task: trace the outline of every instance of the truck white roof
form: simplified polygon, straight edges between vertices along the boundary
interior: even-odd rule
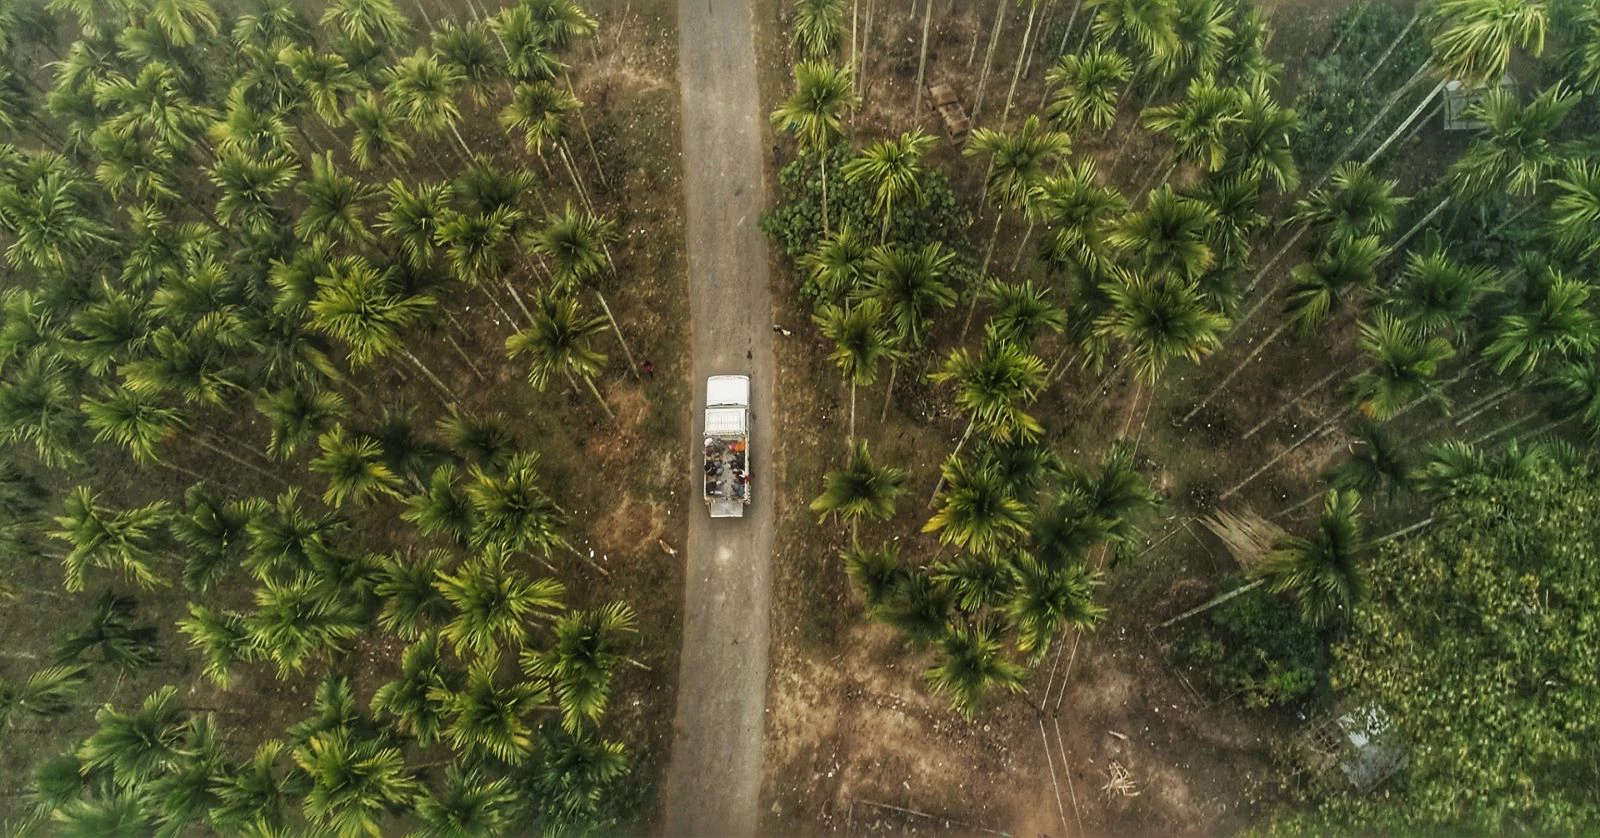
[[[747,410],[743,407],[711,407],[706,410],[705,436],[712,437],[742,436],[748,432],[747,421]]]
[[[748,407],[750,403],[750,380],[748,376],[740,375],[719,375],[709,377],[707,383],[707,399],[706,403],[708,407],[729,406]]]

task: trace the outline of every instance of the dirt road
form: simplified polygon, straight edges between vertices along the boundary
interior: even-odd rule
[[[757,223],[765,202],[761,150],[763,119],[757,88],[752,12],[746,0],[679,0],[680,63],[693,370],[696,401],[689,463],[699,463],[706,376],[743,372],[753,376],[752,502],[744,518],[710,520],[699,499],[698,473],[683,475],[690,498],[683,641],[673,751],[666,789],[665,831],[670,835],[737,836],[755,832],[760,782],[769,628],[773,500],[771,476],[773,364],[766,245]]]

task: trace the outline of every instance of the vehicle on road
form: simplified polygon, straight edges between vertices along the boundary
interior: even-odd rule
[[[719,375],[708,377],[704,429],[704,497],[712,518],[742,517],[751,497],[750,424],[750,377],[743,375]]]

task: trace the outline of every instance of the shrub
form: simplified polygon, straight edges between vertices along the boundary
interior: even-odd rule
[[[1207,613],[1197,634],[1182,647],[1180,656],[1187,665],[1202,670],[1214,687],[1252,709],[1289,706],[1309,699],[1325,681],[1328,661],[1321,640],[1313,629],[1301,621],[1294,606],[1258,588],[1226,602]]]
[[[1302,129],[1295,140],[1295,156],[1304,171],[1317,172],[1327,167],[1376,113],[1387,96],[1407,80],[1426,55],[1426,46],[1420,34],[1421,27],[1414,27],[1374,77],[1364,83],[1362,79],[1404,29],[1410,16],[1384,2],[1352,6],[1336,22],[1330,38],[1340,46],[1336,52],[1309,62],[1294,106],[1302,120]],[[1383,139],[1380,132],[1366,144],[1372,146]]]

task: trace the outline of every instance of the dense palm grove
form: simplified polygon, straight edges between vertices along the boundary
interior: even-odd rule
[[[596,32],[596,20],[568,0],[530,0],[490,12],[468,3],[439,20],[415,19],[386,0],[339,0],[323,8],[270,0],[224,9],[202,0],[18,3],[0,7],[0,221],[6,248],[0,315],[0,534],[4,535],[6,608],[64,636],[44,655],[8,649],[0,679],[0,722],[11,779],[0,824],[76,835],[382,833],[481,835],[582,830],[628,817],[629,751],[606,725],[613,683],[638,624],[626,603],[571,608],[559,574],[605,572],[571,545],[572,521],[508,418],[472,407],[460,396],[490,380],[500,362],[462,347],[487,332],[535,388],[566,387],[611,413],[595,381],[623,334],[599,286],[614,274],[615,226],[597,212],[605,177],[568,69]],[[187,649],[159,662],[157,638],[175,625]],[[278,682],[298,692],[292,708],[261,715]],[[164,685],[140,697],[122,688],[129,681]]]
[[[864,73],[888,72],[861,28],[861,3],[801,0],[791,6],[794,84],[771,118],[795,143],[767,229],[791,261],[826,355],[844,377],[845,437],[812,510],[849,526],[842,567],[871,617],[898,630],[930,687],[965,715],[1056,674],[1062,650],[1120,604],[1098,594],[1113,574],[1145,574],[1184,521],[1255,506],[1279,529],[1216,597],[1175,618],[1189,661],[1210,675],[1219,699],[1326,714],[1376,707],[1386,736],[1412,755],[1410,765],[1372,798],[1286,770],[1282,794],[1320,816],[1286,815],[1279,826],[1317,831],[1334,822],[1395,827],[1589,829],[1600,820],[1592,742],[1597,685],[1593,526],[1569,518],[1595,485],[1588,444],[1600,430],[1600,325],[1591,295],[1599,251],[1600,5],[1590,0],[1434,0],[1408,12],[1360,1],[1340,15],[1326,45],[1287,70],[1269,59],[1266,19],[1243,0],[1094,0],[1000,4],[940,74],[958,80],[977,125],[955,156],[932,161],[941,139],[892,119],[924,115],[929,4],[921,4],[916,59],[886,62],[915,86],[890,118],[863,120]],[[928,465],[886,461],[870,444],[933,422],[955,442]],[[1457,80],[1472,130],[1440,139],[1436,125]],[[1042,104],[1016,95],[1036,67],[1045,77]],[[906,494],[926,478],[929,510],[905,513]],[[860,391],[878,387],[881,398],[859,422]],[[995,57],[1007,21],[1022,33]],[[1299,97],[1279,100],[1287,76]]]

